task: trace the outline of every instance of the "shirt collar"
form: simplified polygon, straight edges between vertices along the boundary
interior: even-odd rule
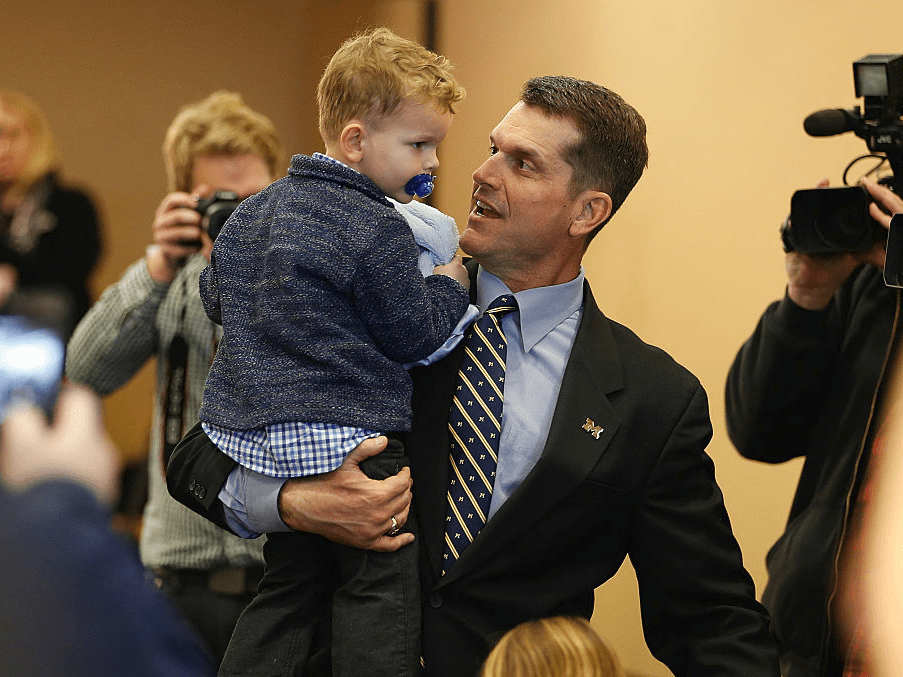
[[[583,303],[583,285],[585,273],[582,265],[575,279],[568,282],[556,285],[527,289],[514,294],[518,304],[520,326],[524,352],[529,352],[537,343],[566,319],[579,311]],[[476,304],[482,313],[494,299],[501,295],[511,292],[500,279],[480,266],[477,277],[477,297]]]
[[[324,161],[350,169],[353,171],[357,171],[350,167],[346,164],[332,157],[320,152],[315,152],[312,156],[313,158]]]

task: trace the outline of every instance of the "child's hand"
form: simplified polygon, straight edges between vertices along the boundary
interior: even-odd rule
[[[470,286],[470,278],[467,270],[463,265],[461,256],[455,256],[448,264],[440,265],[435,267],[433,273],[448,276],[456,280],[469,290]]]

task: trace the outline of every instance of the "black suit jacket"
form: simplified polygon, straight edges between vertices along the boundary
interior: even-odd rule
[[[615,574],[628,554],[637,573],[646,639],[651,651],[677,675],[778,677],[777,652],[769,633],[767,614],[755,599],[754,586],[743,566],[706,448],[712,433],[705,392],[696,378],[660,350],[642,342],[633,332],[603,316],[586,284],[584,312],[564,377],[545,448],[537,464],[445,576],[441,576],[448,475],[447,418],[461,349],[435,365],[414,369],[414,421],[408,438],[416,508],[420,524],[421,574],[424,595],[423,652],[427,675],[441,677],[474,676],[490,647],[505,631],[525,619],[562,614],[591,616],[594,589]],[[208,455],[194,460],[188,454],[174,453],[169,472],[170,491],[183,503],[223,524],[215,496],[232,466]]]

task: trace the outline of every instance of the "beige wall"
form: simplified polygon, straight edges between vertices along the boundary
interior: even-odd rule
[[[765,582],[764,555],[783,525],[799,466],[767,467],[740,459],[725,436],[722,392],[728,365],[767,303],[781,295],[785,278],[777,232],[793,191],[827,175],[836,184],[846,163],[866,148],[855,136],[811,140],[802,132],[802,119],[813,109],[854,106],[851,62],[867,53],[903,51],[898,35],[903,15],[899,1],[877,0],[859,8],[838,0],[799,0],[785,3],[743,0],[614,2],[610,0],[441,0],[438,48],[451,59],[468,94],[444,147],[435,204],[465,223],[472,171],[485,158],[489,131],[515,100],[520,84],[531,75],[564,73],[597,81],[619,92],[645,115],[649,128],[650,168],[631,197],[591,248],[585,266],[605,313],[667,350],[700,377],[710,396],[714,434],[710,448],[734,527],[759,590]],[[66,176],[92,187],[105,214],[107,251],[96,278],[97,292],[114,280],[148,245],[152,214],[166,187],[159,146],[166,128],[179,106],[221,88],[235,89],[276,122],[289,153],[317,149],[314,85],[332,50],[356,27],[382,21],[411,38],[422,38],[420,1],[289,0],[254,5],[197,0],[175,3],[43,2],[6,0],[0,36],[5,49],[0,65],[0,85],[25,90],[43,105],[59,138]],[[594,623],[616,646],[628,667],[652,675],[668,674],[646,652],[639,627],[636,591],[628,566],[599,593]],[[146,368],[139,379],[107,401],[108,420],[125,455],[141,454],[146,438],[153,379]]]

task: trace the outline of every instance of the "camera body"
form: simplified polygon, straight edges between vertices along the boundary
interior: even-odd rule
[[[863,108],[823,110],[812,114],[804,122],[805,131],[812,136],[830,136],[851,131],[864,140],[871,153],[884,153],[893,171],[893,176],[881,179],[880,183],[899,193],[903,192],[903,55],[893,54],[872,54],[853,62],[855,95],[863,98]],[[781,233],[785,250],[812,253],[864,252],[888,238],[888,232],[871,218],[868,212],[870,197],[865,190],[857,186],[796,191],[792,197],[789,224],[785,223]]]
[[[869,213],[870,196],[866,190],[858,185],[846,187],[805,189],[796,191],[791,198],[790,219],[782,226],[781,233],[785,251],[796,251],[807,254],[824,254],[842,252],[868,252],[873,246],[886,240],[887,232],[880,224],[872,219]]]
[[[202,226],[211,240],[215,240],[229,216],[233,213],[241,201],[236,193],[229,191],[217,191],[212,195],[198,200],[195,210],[202,215]]]

